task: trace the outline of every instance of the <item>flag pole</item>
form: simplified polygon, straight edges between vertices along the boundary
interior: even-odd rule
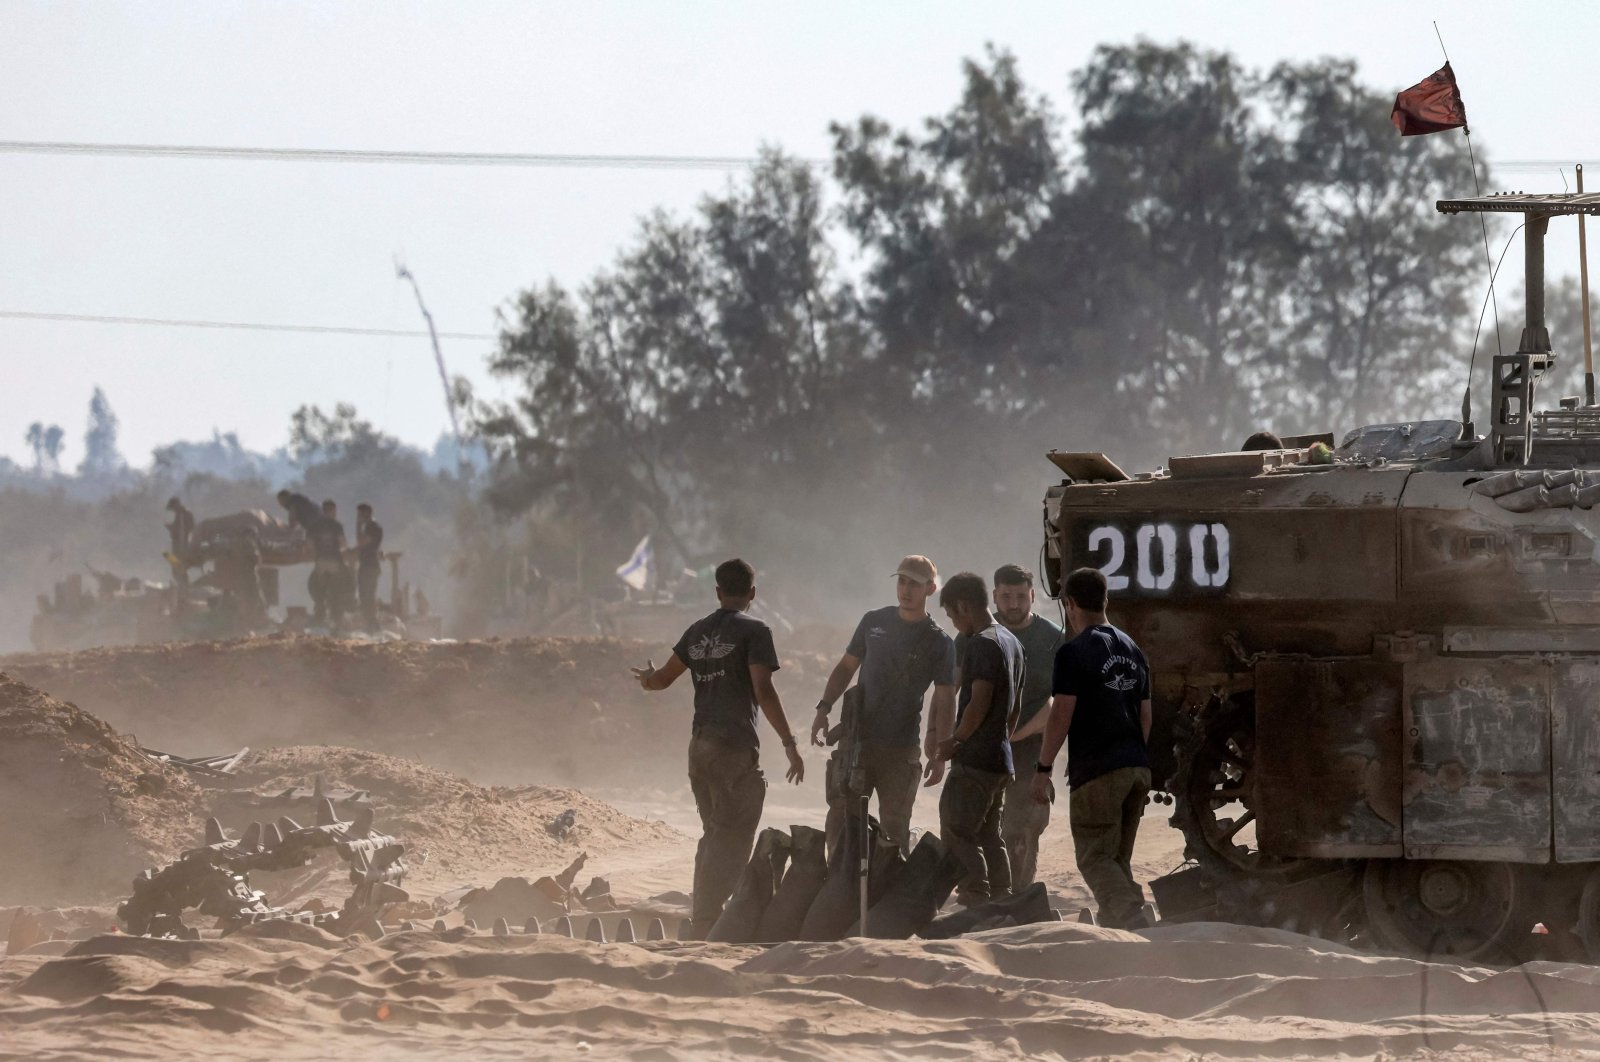
[[[1488,272],[1489,294],[1494,319],[1497,350],[1503,355],[1503,346],[1495,285],[1495,269],[1487,235],[1486,217],[1479,212],[1481,238]],[[1471,392],[1473,364],[1469,362],[1469,370],[1462,401],[1463,436],[1470,435],[1472,431],[1471,402]],[[1464,121],[1462,126],[1464,137],[1469,153],[1469,163],[1473,176],[1475,195],[1481,198],[1482,192],[1476,168],[1475,154],[1470,140],[1470,125]],[[1450,58],[1436,19],[1432,23],[1447,66],[1451,65]],[[1462,104],[1462,114],[1465,119],[1465,108]]]
[[[1580,280],[1585,369],[1585,404],[1591,407],[1595,405],[1595,382],[1591,335],[1591,325],[1586,243],[1586,233],[1585,214],[1579,213],[1578,218],[1580,261]],[[1575,167],[1577,191],[1580,196],[1584,191],[1583,166],[1580,162]]]

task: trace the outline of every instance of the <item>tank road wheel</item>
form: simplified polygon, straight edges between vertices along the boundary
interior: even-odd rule
[[[1374,943],[1380,947],[1425,958],[1450,958],[1511,964],[1519,960],[1518,950],[1526,947],[1533,920],[1524,914],[1523,884],[1516,865],[1490,862],[1376,859],[1368,862],[1363,881],[1367,925]]]
[[[1180,717],[1175,727],[1177,767],[1172,785],[1175,806],[1171,822],[1185,834],[1187,855],[1199,863],[1214,881],[1242,878],[1282,878],[1293,861],[1262,854],[1254,845],[1255,798],[1253,777],[1256,733],[1253,696],[1247,694],[1229,699],[1214,699],[1194,716]]]

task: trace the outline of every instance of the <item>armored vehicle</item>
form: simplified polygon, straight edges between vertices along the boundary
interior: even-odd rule
[[[1575,953],[1600,962],[1600,508],[1600,408],[1590,394],[1537,412],[1535,389],[1555,361],[1544,320],[1543,241],[1551,217],[1600,213],[1600,194],[1494,196],[1438,202],[1439,211],[1523,213],[1528,277],[1525,326],[1517,352],[1493,356],[1486,434],[1455,420],[1362,427],[1341,440],[1286,438],[1283,449],[1173,457],[1165,469],[1131,478],[1101,454],[1051,453],[1066,478],[1045,497],[1045,584],[1058,594],[1064,574],[1082,565],[1100,568],[1112,586],[1112,619],[1143,646],[1154,669],[1156,779],[1196,866],[1154,889],[1164,908],[1370,943],[1384,949],[1506,963],[1528,954],[1541,926]]]

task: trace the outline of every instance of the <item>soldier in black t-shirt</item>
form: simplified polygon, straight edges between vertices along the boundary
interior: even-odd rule
[[[1019,641],[988,611],[989,595],[981,576],[965,571],[951,578],[940,594],[940,604],[965,643],[955,733],[938,744],[936,759],[953,761],[940,800],[940,836],[946,847],[957,854],[968,870],[957,891],[958,902],[969,906],[1010,895],[1012,883],[1008,853],[1001,834],[1002,802],[1013,773],[1011,735],[1016,725],[1025,678],[1024,654]]]
[[[1143,892],[1130,871],[1133,847],[1152,781],[1147,747],[1152,717],[1150,670],[1144,654],[1127,635],[1107,622],[1107,584],[1103,573],[1089,567],[1076,570],[1066,579],[1064,595],[1072,638],[1057,651],[1050,715],[1034,781],[1034,798],[1043,802],[1054,798],[1049,772],[1064,740],[1068,742],[1069,813],[1077,864],[1098,905],[1101,924],[1119,928],[1143,927]]]
[[[313,569],[308,579],[308,590],[313,600],[315,621],[337,627],[344,612],[348,610],[353,584],[343,555],[347,545],[343,524],[337,518],[336,504],[331,498],[323,501],[320,513],[308,518],[310,522],[304,525],[313,549]],[[303,519],[291,510],[297,520]]]
[[[749,859],[763,806],[766,784],[760,766],[756,711],[758,706],[782,740],[788,760],[787,780],[799,785],[805,769],[771,675],[779,666],[769,627],[746,613],[755,596],[754,571],[745,561],[734,558],[716,568],[717,610],[689,627],[661,670],[651,664],[631,670],[645,691],[664,690],[687,671],[694,682],[694,714],[689,752],[689,778],[704,831],[695,858],[692,922],[695,939],[703,939],[717,919]]]

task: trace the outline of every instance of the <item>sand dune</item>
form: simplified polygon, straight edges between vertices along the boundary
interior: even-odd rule
[[[994,931],[962,940],[742,946],[594,944],[551,936],[499,938],[460,930],[404,932],[370,943],[348,943],[306,927],[266,926],[226,939],[185,942],[102,936],[78,944],[62,958],[20,956],[0,964],[0,1039],[8,1053],[45,1055],[69,1042],[125,1057],[192,1056],[219,1051],[228,1057],[283,1059],[371,1053],[376,1057],[433,1058],[470,1050],[475,1057],[767,1057],[796,1058],[1194,1056],[1258,1057],[1415,1055],[1435,1052],[1470,1058],[1600,1054],[1600,970],[1552,963],[1501,972],[1363,955],[1289,934],[1193,925],[1139,935],[1059,923]]]

